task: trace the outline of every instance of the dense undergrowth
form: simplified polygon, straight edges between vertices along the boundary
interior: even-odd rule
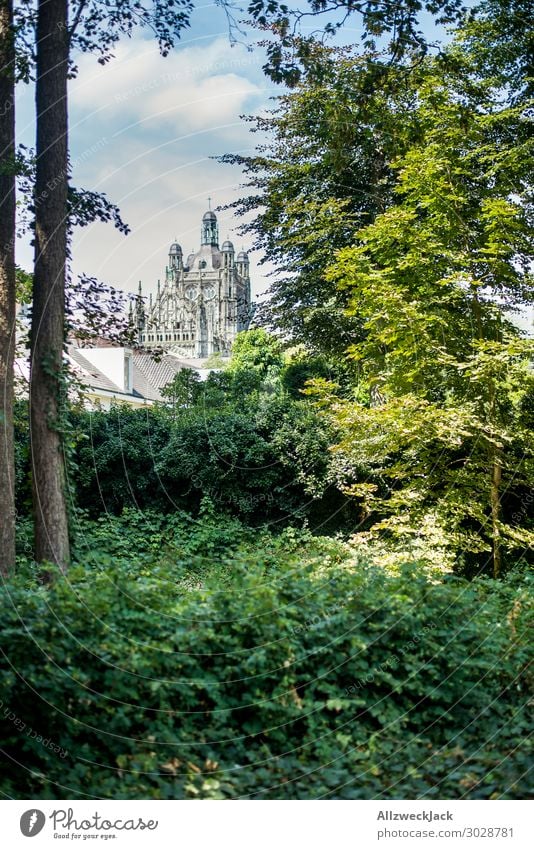
[[[260,146],[251,154],[222,157],[245,170],[248,193],[232,206],[247,215],[244,230],[275,272],[258,317],[279,332],[285,343],[256,326],[236,336],[230,360],[216,358],[205,382],[195,370],[180,369],[153,407],[90,409],[72,374],[68,407],[46,424],[62,433],[74,560],[65,575],[34,563],[30,514],[43,508],[32,480],[28,404],[20,397],[15,406],[15,470],[18,564],[0,588],[3,629],[0,638],[0,793],[13,798],[516,799],[528,795],[531,758],[527,704],[532,688],[527,636],[532,620],[531,564],[534,538],[534,377],[531,340],[512,320],[533,303],[529,209],[531,191],[526,32],[520,6],[490,1],[471,11],[448,44],[415,62],[404,50],[388,66],[366,40],[363,53],[308,43],[300,80],[259,120]],[[58,463],[56,451],[44,458],[52,471]]]
[[[332,454],[337,428],[301,390],[309,375],[335,377],[342,393],[352,392],[342,370],[329,374],[321,360],[284,359],[277,343],[255,332],[243,366],[212,374],[204,384],[184,369],[169,386],[168,403],[137,411],[118,405],[108,412],[72,407],[65,428],[74,561],[69,571],[46,584],[33,560],[27,421],[24,401],[17,405],[18,570],[1,588],[0,687],[1,793],[17,798],[491,798],[520,798],[527,795],[529,758],[527,704],[532,682],[528,672],[529,576],[525,557],[507,549],[505,580],[487,578],[491,566],[486,542],[473,554],[454,543],[443,522],[411,523],[400,542],[389,533],[371,534],[382,514],[366,512],[351,487],[392,497],[372,462]],[[504,516],[528,525],[530,504],[520,487],[503,505]]]
[[[529,688],[527,630],[529,577],[513,570],[503,582],[481,577],[472,583],[450,573],[434,574],[415,561],[389,572],[362,557],[348,543],[289,528],[278,534],[246,528],[237,519],[219,518],[204,501],[199,518],[129,510],[120,517],[78,518],[76,561],[67,575],[45,588],[31,562],[21,558],[19,573],[3,585],[0,679],[3,757],[0,791],[15,798],[463,798],[519,798],[528,792],[527,700]]]

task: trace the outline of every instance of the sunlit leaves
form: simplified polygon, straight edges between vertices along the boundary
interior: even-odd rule
[[[384,485],[378,490],[354,489],[349,477],[340,483],[378,517],[376,529],[399,533],[417,532],[429,512],[435,516],[452,548],[479,553],[497,546],[522,547],[530,537],[528,531],[503,521],[502,505],[515,489],[528,486],[534,470],[531,439],[521,423],[521,404],[534,390],[530,360],[534,348],[511,321],[511,311],[532,302],[533,292],[528,258],[531,245],[528,216],[528,174],[530,161],[520,109],[501,103],[502,91],[484,80],[484,69],[472,64],[473,55],[464,55],[464,67],[471,75],[470,84],[450,74],[447,63],[432,62],[419,90],[417,110],[423,135],[392,165],[397,174],[391,206],[355,234],[354,245],[339,250],[326,276],[349,294],[349,311],[363,320],[363,336],[347,349],[371,388],[379,387],[382,399],[369,407],[337,401],[330,411],[342,434],[336,450],[352,464],[369,464]],[[456,43],[451,54],[458,56]]]

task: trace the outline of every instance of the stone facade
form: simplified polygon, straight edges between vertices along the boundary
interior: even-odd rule
[[[248,328],[252,314],[248,255],[243,250],[236,255],[231,241],[225,241],[220,248],[216,214],[209,209],[202,218],[200,250],[190,254],[184,262],[182,249],[176,241],[170,247],[168,264],[163,285],[158,281],[155,299],[151,294],[147,305],[139,283],[139,296],[130,318],[137,330],[139,347],[162,348],[183,357],[206,358],[214,354],[229,355],[236,334]]]

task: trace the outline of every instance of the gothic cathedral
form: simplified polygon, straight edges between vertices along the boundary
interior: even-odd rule
[[[181,246],[174,242],[169,249],[169,260],[163,285],[158,281],[156,297],[150,296],[147,308],[144,301],[140,282],[139,294],[131,319],[138,332],[139,347],[162,348],[183,357],[204,358],[216,353],[228,355],[237,332],[248,328],[252,314],[248,255],[243,250],[236,255],[231,241],[225,241],[220,249],[216,214],[210,210],[204,214],[202,221],[200,250],[189,255],[184,264]]]

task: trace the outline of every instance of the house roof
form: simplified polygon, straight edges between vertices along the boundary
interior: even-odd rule
[[[67,346],[67,355],[74,367],[75,371],[79,374],[80,378],[94,388],[116,393],[127,394],[115,384],[99,369],[87,360],[83,355],[80,350],[71,345]]]
[[[165,354],[156,360],[149,352],[135,351],[133,357],[133,366],[134,370],[133,381],[134,392],[138,393],[149,400],[163,400],[161,390],[174,379],[175,375],[184,368],[191,368],[200,373],[204,377],[204,366],[206,361],[202,359],[179,358],[171,354]]]
[[[155,359],[150,353],[143,351],[133,351],[133,386],[131,392],[126,392],[116,384],[99,368],[84,356],[83,350],[73,345],[67,345],[66,358],[79,379],[89,390],[97,393],[101,391],[107,395],[117,396],[121,399],[145,399],[150,402],[164,401],[161,391],[174,377],[183,368],[193,368],[199,375],[203,381],[212,369],[206,368],[206,359],[180,358],[174,355],[166,353],[159,359]],[[29,351],[26,356],[17,359],[16,364],[17,373],[27,383],[29,379]]]
[[[156,360],[149,354],[141,352],[134,352],[133,358],[134,368],[134,389],[138,388],[135,381],[135,371],[140,380],[158,394],[158,398],[162,398],[159,394],[159,390],[172,381],[176,374],[181,368],[179,361],[175,357],[168,355],[161,356],[161,359]]]
[[[161,401],[162,397],[157,388],[152,385],[146,375],[136,362],[134,356],[133,369],[133,390],[134,394],[145,398],[151,401]]]

